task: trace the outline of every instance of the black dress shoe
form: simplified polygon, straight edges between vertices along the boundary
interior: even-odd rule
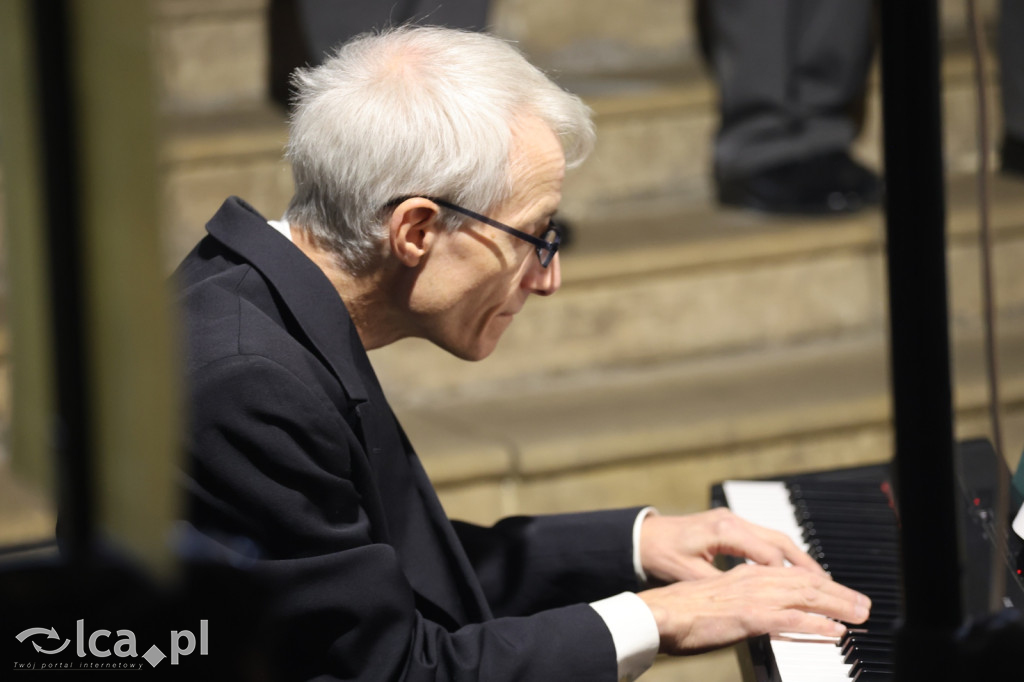
[[[1003,140],[1001,152],[1001,172],[1024,175],[1024,139],[1006,135]]]
[[[855,161],[846,152],[833,152],[805,160],[772,167],[747,176],[717,179],[718,200],[721,204],[772,213],[803,215],[822,215],[850,213],[880,202],[883,191],[882,183],[877,175]]]

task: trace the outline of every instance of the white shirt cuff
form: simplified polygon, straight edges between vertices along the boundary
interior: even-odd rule
[[[635,572],[639,585],[644,586],[647,584],[647,577],[642,565],[640,550],[640,544],[641,528],[644,520],[650,515],[659,513],[655,508],[650,506],[641,510],[634,523],[632,536],[633,546],[633,563]]]
[[[604,621],[610,632],[614,643],[618,667],[617,678],[619,682],[632,682],[653,665],[660,643],[660,638],[653,614],[641,598],[634,593],[626,592],[589,604]]]

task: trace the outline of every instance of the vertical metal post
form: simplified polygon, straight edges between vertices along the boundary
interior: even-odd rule
[[[161,266],[156,160],[157,122],[151,64],[150,3],[128,0],[2,0],[0,10],[0,53],[6,58],[0,72],[3,154],[8,173],[12,265],[15,426],[12,439],[16,470],[41,488],[56,483],[63,554],[75,576],[84,576],[99,563],[99,545],[130,555],[158,578],[173,579],[177,570],[169,537],[181,503],[176,481],[181,439],[178,330]],[[41,464],[55,453],[53,468]]]
[[[181,490],[177,482],[182,440],[179,329],[162,262],[159,225],[156,85],[152,71],[151,3],[134,0],[68,0],[78,129],[79,208],[83,247],[80,257],[84,275],[89,391],[94,448],[95,522],[104,539],[114,540],[158,579],[174,579],[177,569],[170,541],[175,519],[181,518]]]
[[[10,348],[9,363],[13,410],[9,442],[12,470],[48,500],[55,499],[56,477],[52,427],[56,396],[52,324],[47,312],[50,307],[50,285],[48,277],[46,236],[44,232],[46,209],[42,183],[41,133],[37,102],[38,83],[36,79],[30,3],[26,0],[0,1],[0,163],[4,168],[4,205],[6,217],[3,243],[8,292],[5,301]]]
[[[89,349],[85,326],[84,273],[80,256],[83,246],[78,175],[78,145],[73,86],[69,14],[66,0],[41,0],[31,5],[31,21],[37,82],[43,195],[46,214],[44,220],[49,252],[48,264],[56,389],[56,412],[53,425],[57,465],[57,489],[65,540],[64,553],[72,567],[83,569],[91,563],[95,508],[90,403],[87,398],[87,357]]]
[[[944,178],[942,142],[938,7],[936,2],[882,2],[881,10],[884,149],[887,187],[886,224],[890,302],[891,366],[896,448],[896,477],[901,524],[905,618],[897,638],[897,680],[944,679],[954,661],[934,654],[937,648],[953,654],[953,637],[963,618],[961,587],[961,539],[956,512],[953,415],[947,303]]]

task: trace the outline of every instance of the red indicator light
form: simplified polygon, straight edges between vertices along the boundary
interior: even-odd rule
[[[980,504],[980,498],[976,498],[978,497],[974,498],[973,502],[975,506],[979,506]]]

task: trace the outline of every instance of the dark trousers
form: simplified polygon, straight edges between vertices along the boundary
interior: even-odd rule
[[[1024,140],[1024,0],[1002,0],[1000,7],[998,47],[1002,109],[1005,133],[1019,140]]]
[[[479,30],[486,28],[489,0],[270,0],[268,26],[270,34],[270,88],[272,99],[286,106],[290,96],[289,78],[295,68],[307,65],[318,65],[336,47],[355,35],[384,27],[415,23]]]
[[[706,0],[703,10],[709,57],[720,92],[720,125],[714,148],[716,172],[723,178],[739,176],[830,151],[848,149],[858,132],[858,109],[864,90],[873,50],[872,0]]]
[[[715,173],[726,179],[835,150],[847,150],[859,130],[859,114],[874,43],[871,0],[702,0],[704,40],[720,93],[720,125],[714,148]],[[1005,133],[1024,141],[1024,0],[1001,0],[997,50]]]

